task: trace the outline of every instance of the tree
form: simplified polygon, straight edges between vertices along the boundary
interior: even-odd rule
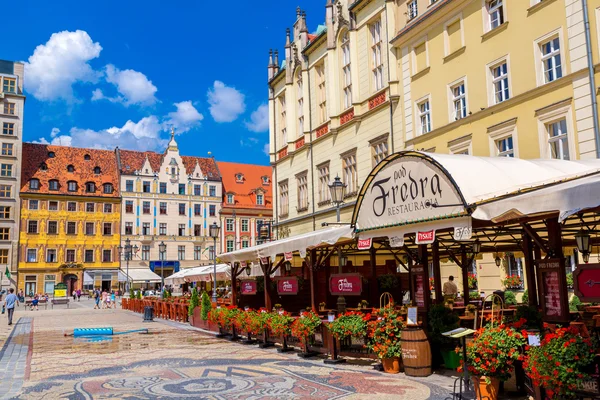
[[[202,294],[201,309],[201,319],[205,321],[208,319],[208,314],[212,307],[212,304],[210,298],[205,290]]]
[[[199,301],[200,301],[198,293],[197,288],[193,287],[192,293],[188,309],[188,314],[189,316],[193,316],[194,309],[199,305]]]

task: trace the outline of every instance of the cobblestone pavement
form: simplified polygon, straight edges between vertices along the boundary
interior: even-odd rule
[[[0,371],[0,383],[10,382],[9,394],[0,393],[0,398],[37,399],[99,399],[116,398],[139,399],[302,399],[306,398],[329,399],[363,399],[370,395],[380,399],[426,399],[439,400],[447,398],[454,379],[443,376],[434,376],[422,379],[408,378],[402,374],[390,375],[374,371],[367,362],[349,365],[325,365],[320,359],[302,360],[293,353],[281,354],[274,349],[263,349],[217,339],[212,335],[198,332],[186,325],[158,320],[152,323],[143,323],[140,315],[121,310],[94,310],[83,305],[66,310],[41,310],[33,314],[21,313],[19,323],[5,347],[11,346],[15,338],[27,336],[27,328],[33,325],[33,349],[27,362],[23,364],[21,352],[25,349],[25,345],[20,349],[15,372]],[[93,340],[69,337],[62,334],[78,327],[98,327],[112,326],[116,332],[148,328],[149,334],[132,333],[99,338]],[[13,389],[22,385],[22,390],[18,393]]]

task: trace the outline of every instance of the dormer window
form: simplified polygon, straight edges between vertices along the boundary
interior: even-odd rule
[[[35,178],[30,180],[30,184],[29,185],[31,190],[39,190],[40,186],[40,184],[39,179],[35,179]]]
[[[101,172],[101,168],[99,166],[95,166],[97,167],[94,167],[94,174],[99,175]]]
[[[88,182],[85,184],[86,192],[89,193],[94,193],[96,190],[95,185],[96,184],[92,182]]]
[[[89,154],[85,154],[84,156],[84,160],[88,161],[91,160],[91,156]]]
[[[172,157],[169,163],[169,165],[178,165],[175,159],[173,158]]]
[[[67,172],[72,173],[76,170],[75,169],[73,165],[68,165],[67,168]]]
[[[264,205],[264,199],[263,194],[257,194],[256,197],[256,204],[260,206]]]
[[[243,183],[244,179],[244,178],[243,174],[239,173],[235,175],[236,179],[236,182],[239,183]]]
[[[49,158],[53,158],[55,157],[55,153],[53,152],[48,152],[48,156]]]
[[[173,176],[177,175],[177,169],[176,167],[172,167],[171,170],[171,175]]]
[[[59,181],[57,180],[50,180],[48,183],[48,189],[54,191],[60,190],[59,189]]]
[[[262,178],[261,176],[262,182],[262,184],[265,185],[269,185],[269,177],[267,176],[263,176]]]
[[[48,168],[46,163],[42,163],[41,165],[40,163],[40,170],[43,171],[47,171]]]
[[[230,204],[234,204],[234,195],[230,193],[228,193],[227,196],[227,203]]]
[[[78,186],[76,181],[68,181],[67,184],[67,188],[69,192],[76,192]]]
[[[103,186],[103,190],[105,194],[112,194],[114,190],[113,187],[114,186],[110,183],[105,183]]]

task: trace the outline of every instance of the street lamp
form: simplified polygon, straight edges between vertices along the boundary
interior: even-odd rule
[[[481,244],[479,240],[476,240],[473,244],[473,254],[476,255],[480,253],[481,249]]]
[[[251,268],[248,264],[245,268],[246,275],[249,277],[251,274]]]
[[[337,222],[340,223],[340,208],[343,201],[345,192],[347,185],[342,182],[338,175],[336,176],[333,182],[328,185],[329,186],[332,202],[336,207],[336,212]],[[342,254],[341,248],[338,246],[338,273],[343,273],[343,267],[347,261]],[[339,313],[343,313],[346,308],[346,304],[344,296],[340,295],[337,300],[337,308]]]
[[[219,235],[220,227],[214,221],[209,227],[209,235],[212,239],[213,237],[214,249],[213,253],[214,257],[214,278],[212,300],[217,305],[217,279],[216,246],[216,242]]]
[[[583,259],[586,264],[589,262],[590,248],[590,235],[585,232],[581,229],[575,236],[578,251],[582,253]]]
[[[125,246],[118,246],[119,255],[124,257],[126,262],[126,276],[127,280],[126,281],[125,296],[128,297],[130,288],[129,284],[130,278],[128,273],[129,263],[133,256],[133,253],[135,253],[139,250],[137,245],[132,246],[129,237],[125,241]]]
[[[286,261],[284,264],[284,268],[287,276],[288,275],[289,275],[291,271],[292,266],[290,261]]]
[[[166,245],[163,240],[159,245],[159,249],[161,266],[161,292],[164,291],[164,262],[166,250]]]

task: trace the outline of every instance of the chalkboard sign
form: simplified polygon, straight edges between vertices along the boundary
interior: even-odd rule
[[[565,273],[564,264],[562,259],[548,259],[538,261],[538,288],[540,296],[543,313],[546,321],[559,322],[565,322],[569,321],[569,314]]]

